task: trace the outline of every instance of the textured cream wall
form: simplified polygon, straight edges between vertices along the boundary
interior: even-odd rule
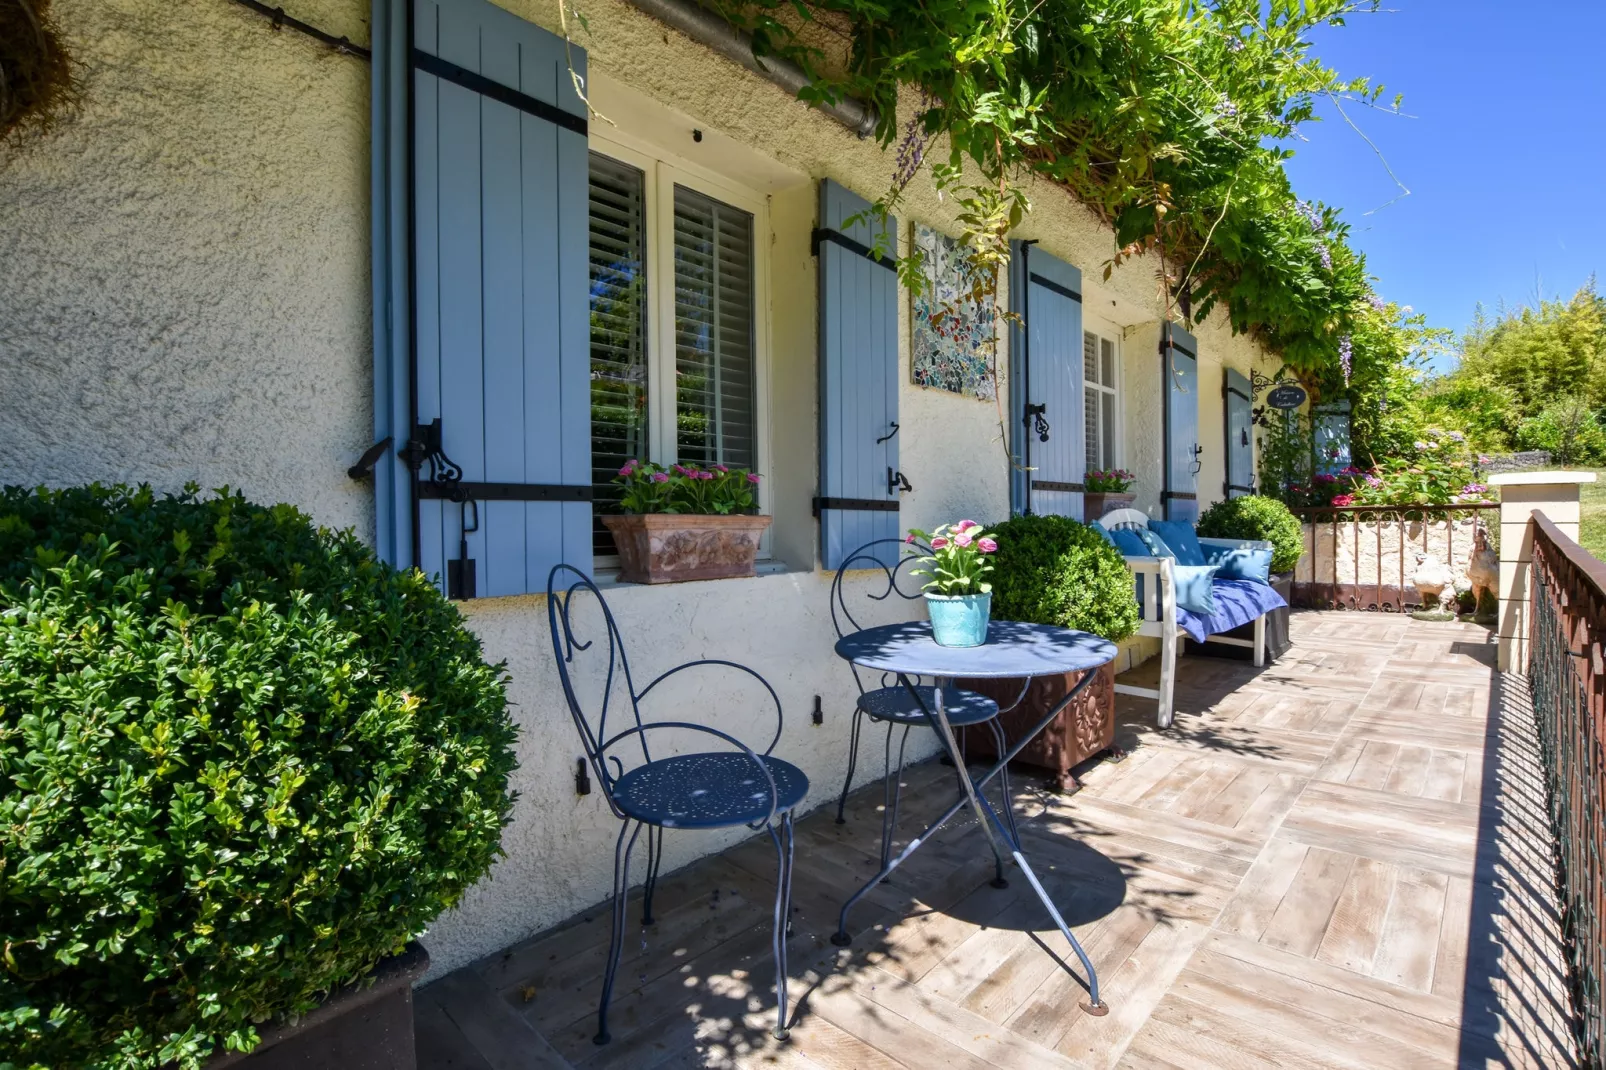
[[[149,481],[164,489],[230,484],[259,499],[292,501],[326,524],[372,528],[371,495],[343,470],[370,443],[371,371],[368,284],[368,67],[292,34],[274,35],[259,16],[217,0],[176,5],[155,0],[58,0],[53,10],[82,69],[88,98],[82,115],[49,138],[0,152],[0,482]],[[367,35],[352,3],[321,0],[304,8],[342,33]]]
[[[370,494],[343,474],[371,437],[368,235],[368,69],[222,0],[176,5],[158,0],[57,0],[57,14],[84,69],[90,96],[83,116],[49,139],[7,152],[0,183],[0,481],[148,480],[163,488],[230,483],[258,499],[294,501],[325,523],[372,531]],[[623,127],[711,170],[733,169],[771,198],[771,461],[776,557],[801,571],[725,583],[618,589],[609,594],[645,678],[688,658],[723,655],[749,662],[775,682],[789,715],[778,753],[804,766],[816,805],[835,797],[845,766],[852,679],[829,652],[828,577],[814,571],[816,266],[807,246],[819,178],[829,176],[872,198],[887,186],[889,156],[617,0],[591,0],[589,49],[600,102],[619,101]],[[615,826],[599,796],[572,793],[576,738],[558,694],[541,598],[470,602],[464,612],[492,658],[508,660],[519,737],[519,802],[504,841],[509,857],[428,935],[437,973],[531,934],[605,897]],[[1085,305],[1123,330],[1127,466],[1140,473],[1141,505],[1152,506],[1159,477],[1158,302],[1155,263],[1138,259],[1100,280],[1113,240],[1087,211],[1046,185],[1020,235],[1084,269]],[[915,487],[902,518],[912,526],[1006,514],[1008,478],[994,404],[904,385],[900,464]],[[1253,347],[1214,323],[1200,329],[1205,496],[1219,492],[1219,362],[1247,367]],[[286,0],[292,13],[365,42],[367,5],[362,0]],[[693,718],[740,733],[753,727],[742,694],[712,689],[701,693]],[[953,229],[953,214],[918,180],[900,216]],[[669,840],[672,867],[729,843],[732,835],[690,834]],[[557,7],[542,0],[507,0],[508,8],[552,29]],[[641,124],[630,89],[666,105]],[[809,724],[813,695],[823,696],[825,726]]]

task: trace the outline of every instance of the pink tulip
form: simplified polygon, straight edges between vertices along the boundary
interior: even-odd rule
[[[749,473],[746,478],[750,484],[757,484],[761,481],[759,474]]]
[[[995,540],[984,537],[978,541],[977,545],[981,552],[986,553],[994,553],[997,549],[997,544]]]
[[[971,520],[966,519],[958,522],[954,530],[958,533],[963,533],[980,526],[980,525]]]
[[[948,546],[950,541],[946,538],[941,536],[936,536],[931,539],[931,546],[933,550],[939,550]]]
[[[906,538],[906,543],[911,545],[915,543],[915,536],[911,532]]]
[[[669,476],[665,473],[660,472],[658,473],[654,473],[651,478],[654,482],[661,484],[669,481]]]
[[[973,538],[967,531],[961,531],[954,536],[954,543],[962,548],[967,548],[972,544]]]

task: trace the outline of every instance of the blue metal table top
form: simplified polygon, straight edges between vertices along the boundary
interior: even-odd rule
[[[985,644],[967,649],[940,646],[934,642],[929,622],[921,621],[873,627],[845,636],[834,647],[839,656],[865,668],[909,675],[956,678],[1001,678],[1042,676],[1080,671],[1097,667],[1115,659],[1116,645],[1093,634],[1054,626],[1005,621],[990,621]]]

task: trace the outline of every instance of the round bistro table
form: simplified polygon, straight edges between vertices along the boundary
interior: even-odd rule
[[[1088,973],[1089,1001],[1082,1006],[1092,1015],[1106,1014],[1094,967],[1028,863],[1012,821],[1004,821],[979,789],[987,785],[1084,690],[1095,677],[1093,670],[1115,659],[1116,645],[1089,633],[1052,626],[1002,621],[990,622],[985,644],[970,648],[943,647],[935,643],[928,621],[876,626],[842,637],[835,646],[836,654],[857,666],[894,675],[922,711],[952,760],[961,791],[953,804],[844,903],[832,942],[841,947],[851,943],[846,921],[853,906],[968,804],[973,810],[1000,867],[1005,851],[1011,856]],[[1026,678],[1082,672],[1082,679],[979,778],[971,778],[943,706],[943,690],[954,678]],[[914,683],[920,677],[935,678],[934,701],[928,706]]]

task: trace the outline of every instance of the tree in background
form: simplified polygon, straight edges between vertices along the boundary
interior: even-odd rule
[[[1606,305],[1592,277],[1570,300],[1540,300],[1537,305],[1500,311],[1491,325],[1480,308],[1473,325],[1462,338],[1462,360],[1453,372],[1429,381],[1423,407],[1428,420],[1461,430],[1487,451],[1513,447],[1557,449],[1524,443],[1554,442],[1578,463],[1586,463],[1597,428],[1606,400]]]
[[[1593,409],[1582,394],[1570,394],[1548,404],[1538,414],[1523,421],[1517,429],[1517,446],[1525,450],[1545,450],[1551,454],[1553,462],[1564,466],[1581,465],[1598,465],[1606,462],[1606,429],[1602,428],[1597,410]]]

